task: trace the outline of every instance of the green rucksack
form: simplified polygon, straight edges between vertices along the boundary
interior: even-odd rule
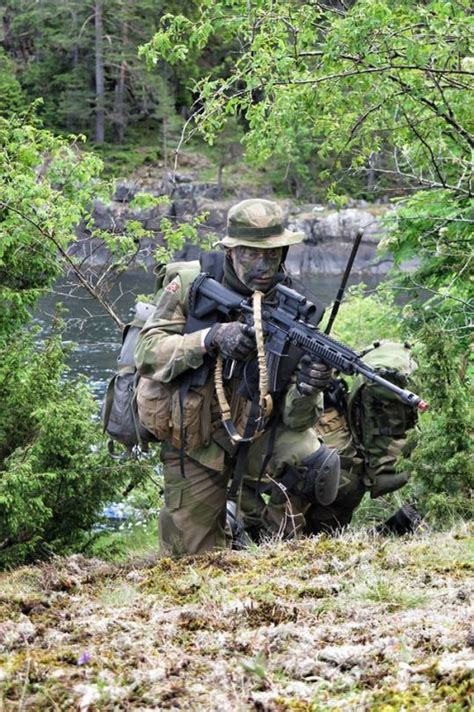
[[[354,380],[348,396],[347,405],[347,421],[356,446],[364,459],[364,483],[370,490],[373,498],[397,489],[405,484],[409,477],[404,473],[397,473],[395,467],[397,460],[404,450],[407,433],[416,423],[417,411],[377,384],[367,382],[362,376],[357,376]],[[363,356],[363,360],[377,370],[384,378],[404,388],[408,386],[410,377],[417,367],[408,345],[396,342],[382,341],[374,344]]]
[[[148,302],[138,301],[135,305],[135,313],[133,321],[124,326],[122,337],[122,346],[118,360],[118,369],[108,384],[102,407],[102,416],[103,430],[108,436],[108,448],[111,456],[118,459],[147,451],[149,444],[158,440],[139,420],[136,396],[139,378],[134,359],[134,353],[140,332],[147,319],[152,314],[165,287],[179,274],[188,283],[196,277],[199,271],[199,261],[191,262],[173,262],[166,265],[159,265],[156,269],[155,294]],[[123,446],[121,452],[117,453],[115,447],[117,443]]]
[[[108,384],[102,407],[102,416],[103,430],[109,437],[108,444],[109,454],[116,459],[132,455],[137,447],[144,452],[148,449],[149,442],[155,439],[141,424],[138,418],[135,394],[138,377],[134,359],[134,352],[139,333],[149,315],[153,313],[154,305],[143,302],[137,302],[135,306],[135,315],[133,321],[124,327],[122,335],[122,346],[118,360],[118,369]],[[115,452],[115,443],[122,445],[125,449],[120,455]]]

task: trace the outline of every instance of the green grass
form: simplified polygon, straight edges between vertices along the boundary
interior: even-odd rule
[[[158,523],[156,518],[150,521],[145,525],[140,524],[125,530],[108,532],[99,535],[90,546],[87,551],[87,555],[97,557],[107,561],[119,563],[131,558],[145,556],[148,554],[158,551]]]

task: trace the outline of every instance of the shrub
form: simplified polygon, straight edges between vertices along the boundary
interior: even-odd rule
[[[421,341],[418,347],[418,361],[420,366],[416,376],[424,395],[430,404],[430,410],[420,418],[417,428],[411,434],[411,444],[416,446],[410,457],[400,462],[400,468],[408,471],[412,476],[414,493],[423,512],[433,520],[445,522],[456,516],[472,517],[474,513],[472,494],[474,483],[472,448],[472,411],[469,406],[470,402],[465,363],[457,345],[446,332],[432,324],[424,327],[420,332]]]
[[[36,342],[37,333],[30,331],[12,339],[2,351],[0,362],[0,399],[2,406],[0,417],[0,566],[10,566],[77,545],[96,520],[101,507],[122,490],[130,475],[129,467],[113,467],[101,443],[101,436],[96,416],[97,406],[85,384],[79,380],[66,379],[65,350],[59,333],[50,336],[39,348]]]
[[[401,316],[399,307],[395,304],[395,298],[391,291],[382,285],[368,294],[366,284],[361,283],[349,288],[339,311],[332,334],[336,338],[356,349],[361,349],[378,340],[384,339],[395,340],[403,340],[407,336],[405,327]],[[326,310],[325,320],[321,327],[324,331],[331,309]]]

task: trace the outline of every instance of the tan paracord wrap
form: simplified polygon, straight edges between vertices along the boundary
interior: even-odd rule
[[[257,357],[259,373],[259,397],[260,415],[259,419],[263,422],[263,418],[267,418],[271,415],[273,407],[273,401],[268,389],[268,373],[264,347],[264,342],[262,320],[262,300],[263,296],[262,292],[256,291],[253,296],[253,303],[255,334],[257,349]],[[249,438],[245,438],[239,434],[231,420],[231,409],[225,395],[223,380],[223,359],[219,353],[216,360],[215,373],[215,379],[216,393],[221,413],[222,420],[230,437],[235,443],[244,441],[252,441],[261,434],[262,429],[258,427],[253,435]]]
[[[267,365],[264,347],[264,343],[262,319],[262,305],[263,293],[259,291],[255,291],[253,297],[254,324],[255,330],[255,335],[257,347],[257,356],[259,372],[259,385],[261,417],[270,417],[273,407],[273,401],[271,396],[268,391],[268,374]]]

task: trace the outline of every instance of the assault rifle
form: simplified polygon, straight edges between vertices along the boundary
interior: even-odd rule
[[[266,350],[270,392],[278,391],[280,371],[291,346],[299,348],[302,352],[325,363],[345,375],[360,374],[369,381],[376,383],[395,394],[404,402],[424,412],[430,407],[420,396],[385,379],[370,366],[364,362],[356,351],[325,334],[311,321],[319,323],[324,310],[307,300],[304,296],[279,283],[275,290],[275,298],[271,304],[262,304],[262,320]],[[217,311],[232,318],[242,316],[250,326],[253,321],[252,299],[247,299],[225,287],[205,273],[201,273],[193,283],[189,296],[189,308],[192,315],[200,319],[205,319]]]

